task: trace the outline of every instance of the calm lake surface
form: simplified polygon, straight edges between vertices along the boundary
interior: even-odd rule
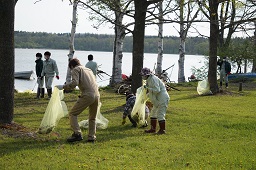
[[[26,71],[33,70],[35,73],[35,55],[38,51],[43,54],[46,51],[50,51],[52,55],[51,56],[57,63],[60,74],[60,80],[54,79],[53,85],[64,84],[66,78],[66,74],[68,62],[67,54],[70,52],[67,50],[63,50],[41,49],[15,49],[15,71]],[[86,51],[76,51],[74,56],[80,60],[81,64],[85,65],[88,62],[87,57],[90,53],[94,55],[94,61],[96,61],[100,67],[98,68],[110,75],[112,75],[113,56],[112,52]],[[177,82],[178,76],[178,62],[179,54],[164,54],[162,68],[165,69],[169,67],[174,64],[174,66],[167,70],[168,75],[171,81]],[[185,74],[186,80],[191,74],[191,68],[193,67],[200,68],[203,64],[204,56],[198,55],[186,55],[185,62]],[[21,91],[28,90],[32,90],[36,91],[37,85],[35,87],[36,81],[36,76],[34,72],[31,80],[27,80],[15,79],[15,89]],[[132,73],[132,53],[123,53],[123,57],[122,68],[124,74],[129,75]],[[149,67],[147,68],[153,69],[155,64],[157,61],[157,54],[145,53],[144,56],[144,67]],[[105,75],[101,79],[97,76],[97,81],[99,86],[107,86],[109,83],[109,76]]]

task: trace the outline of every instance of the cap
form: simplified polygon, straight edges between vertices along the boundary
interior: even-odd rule
[[[140,73],[140,75],[144,76],[151,75],[151,72],[149,68],[146,67],[142,68],[142,69]]]

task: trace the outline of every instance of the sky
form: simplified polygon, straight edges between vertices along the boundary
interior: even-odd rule
[[[36,0],[18,0],[15,9],[15,31],[39,32],[58,33],[68,33],[71,31],[72,9],[72,5],[70,5],[68,0],[42,0],[37,2]],[[107,34],[114,34],[114,31],[111,25],[106,25],[98,29],[92,28],[93,22],[88,20],[88,15],[86,11],[78,8],[78,23],[76,29],[76,33],[84,33]],[[165,36],[169,35],[170,36],[178,36],[177,30],[173,26],[174,25],[166,24],[165,23],[163,32]],[[145,30],[145,35],[157,35],[157,26],[147,26]],[[207,28],[203,29],[206,35],[209,32]]]
[[[72,5],[70,5],[68,0],[18,0],[15,9],[15,31],[39,32],[56,33],[70,33],[71,29],[72,11]],[[105,34],[114,34],[114,31],[110,24],[109,25],[105,25],[98,29],[93,28],[93,21],[89,21],[87,11],[80,9],[78,9],[78,23],[76,29],[76,33],[82,33]],[[164,36],[178,36],[177,30],[179,30],[178,25],[168,24],[164,24],[163,32]],[[209,23],[204,23],[196,26],[200,33],[206,36],[209,36]],[[157,25],[152,25],[150,26],[146,26],[145,35],[152,35],[157,36]],[[189,36],[195,36],[198,34],[188,33]]]

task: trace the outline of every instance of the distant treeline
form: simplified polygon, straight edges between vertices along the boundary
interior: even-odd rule
[[[15,31],[15,48],[36,48],[59,49],[69,49],[69,33],[57,33],[31,32]],[[113,51],[113,47],[114,35],[98,34],[80,33],[75,34],[75,50],[92,51]],[[200,37],[190,37],[186,39],[186,43],[185,47],[186,54],[196,54],[203,55],[208,53],[208,39]],[[163,38],[164,44],[164,53],[169,54],[179,54],[179,45],[180,41],[179,37],[167,36]],[[145,50],[144,48],[145,53],[157,53],[158,40],[157,36],[145,36]],[[132,37],[128,35],[125,39],[123,49],[124,52],[132,52]]]

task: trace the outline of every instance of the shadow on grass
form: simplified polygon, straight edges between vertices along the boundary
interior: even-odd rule
[[[124,106],[125,105],[121,105],[121,106],[116,107],[110,110],[104,111],[102,111],[102,113],[103,115],[108,114],[119,112],[123,112]]]
[[[189,95],[179,98],[177,98],[170,101],[175,101],[186,100],[195,99],[200,97],[204,97],[208,95],[203,96],[192,94],[194,95]]]
[[[143,135],[146,128],[135,128],[130,126],[132,125],[131,123],[127,123],[127,125],[121,125],[111,126],[106,129],[102,130],[100,130],[98,135],[97,136],[97,141],[100,142],[107,142],[121,139],[134,137],[138,137]]]

